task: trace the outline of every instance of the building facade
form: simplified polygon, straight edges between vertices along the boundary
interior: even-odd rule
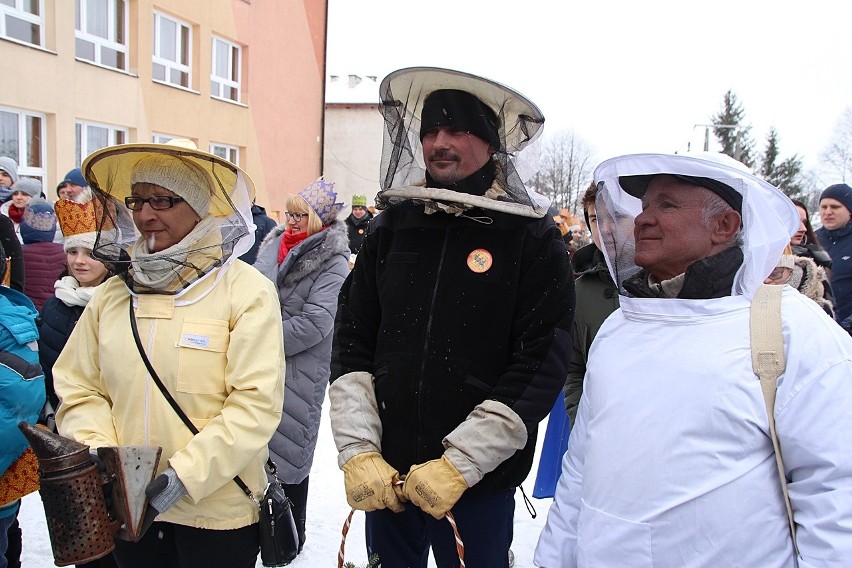
[[[88,154],[104,146],[119,143],[163,142],[173,138],[189,138],[202,148],[231,160],[250,174],[257,188],[257,200],[276,218],[281,211],[284,195],[299,190],[322,172],[322,152],[327,0],[42,0],[3,0],[0,4],[0,72],[4,78],[0,96],[0,153],[19,162],[19,175],[42,179],[48,199],[56,200],[55,187],[67,171],[80,164]]]
[[[368,205],[372,205],[380,187],[380,169],[383,135],[383,120],[379,106],[379,77],[368,75],[331,75],[326,79],[324,145],[324,178],[336,184],[335,189],[347,207],[344,213],[348,216],[352,195],[366,195]]]

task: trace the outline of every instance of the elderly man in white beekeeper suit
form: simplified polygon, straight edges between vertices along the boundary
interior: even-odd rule
[[[676,567],[852,567],[852,340],[815,303],[788,286],[783,288],[780,311],[786,366],[778,379],[773,414],[782,456],[783,484],[777,467],[765,398],[753,367],[749,321],[753,298],[798,226],[796,211],[788,197],[728,157],[704,155],[629,155],[605,161],[595,171],[599,224],[609,269],[619,287],[621,307],[604,323],[591,349],[583,396],[557,492],[535,554],[536,566],[550,568],[583,566]],[[611,220],[626,213],[635,217],[632,233]],[[795,532],[788,523],[783,486],[788,487]]]

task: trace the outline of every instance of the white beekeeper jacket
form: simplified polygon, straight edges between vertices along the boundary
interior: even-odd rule
[[[813,302],[787,286],[781,304],[787,368],[778,381],[775,416],[797,531],[800,558],[795,559],[760,384],[752,370],[749,329],[750,298],[769,272],[798,224],[786,197],[766,183],[731,167],[687,156],[644,156],[611,159],[599,166],[594,179],[604,183],[597,211],[610,215],[607,260],[619,283],[636,272],[625,258],[617,259],[616,239],[630,239],[624,222],[619,236],[615,212],[636,216],[639,199],[628,196],[618,184],[618,176],[673,172],[722,180],[743,194],[743,265],[737,274],[731,296],[707,300],[620,297],[621,307],[605,322],[591,348],[582,401],[554,501],[535,554],[535,566],[546,567],[801,567],[852,566],[852,339]]]

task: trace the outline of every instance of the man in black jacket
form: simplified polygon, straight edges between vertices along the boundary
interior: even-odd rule
[[[450,526],[441,520],[451,509],[465,546],[467,567],[506,567],[512,535],[515,489],[529,472],[533,458],[538,423],[547,415],[565,378],[571,347],[570,329],[574,310],[573,282],[560,233],[547,214],[547,202],[526,189],[514,160],[536,137],[544,120],[539,110],[523,96],[503,86],[475,76],[447,70],[420,68],[396,71],[383,80],[381,90],[385,117],[384,178],[376,207],[385,211],[372,221],[354,269],[341,289],[332,356],[331,419],[349,504],[366,512],[367,551],[386,566],[426,566],[430,544],[438,566],[457,566],[458,556]]]

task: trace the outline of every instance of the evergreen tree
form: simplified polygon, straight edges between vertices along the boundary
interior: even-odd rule
[[[791,198],[803,198],[805,193],[805,184],[802,178],[803,161],[798,155],[794,155],[779,162],[780,150],[780,137],[773,126],[769,131],[758,174],[767,181],[780,189]]]
[[[745,112],[733,91],[729,90],[725,93],[721,111],[711,118],[714,134],[722,147],[722,152],[740,161],[752,169],[755,165],[753,155],[754,142],[749,135],[751,126],[745,124]]]

